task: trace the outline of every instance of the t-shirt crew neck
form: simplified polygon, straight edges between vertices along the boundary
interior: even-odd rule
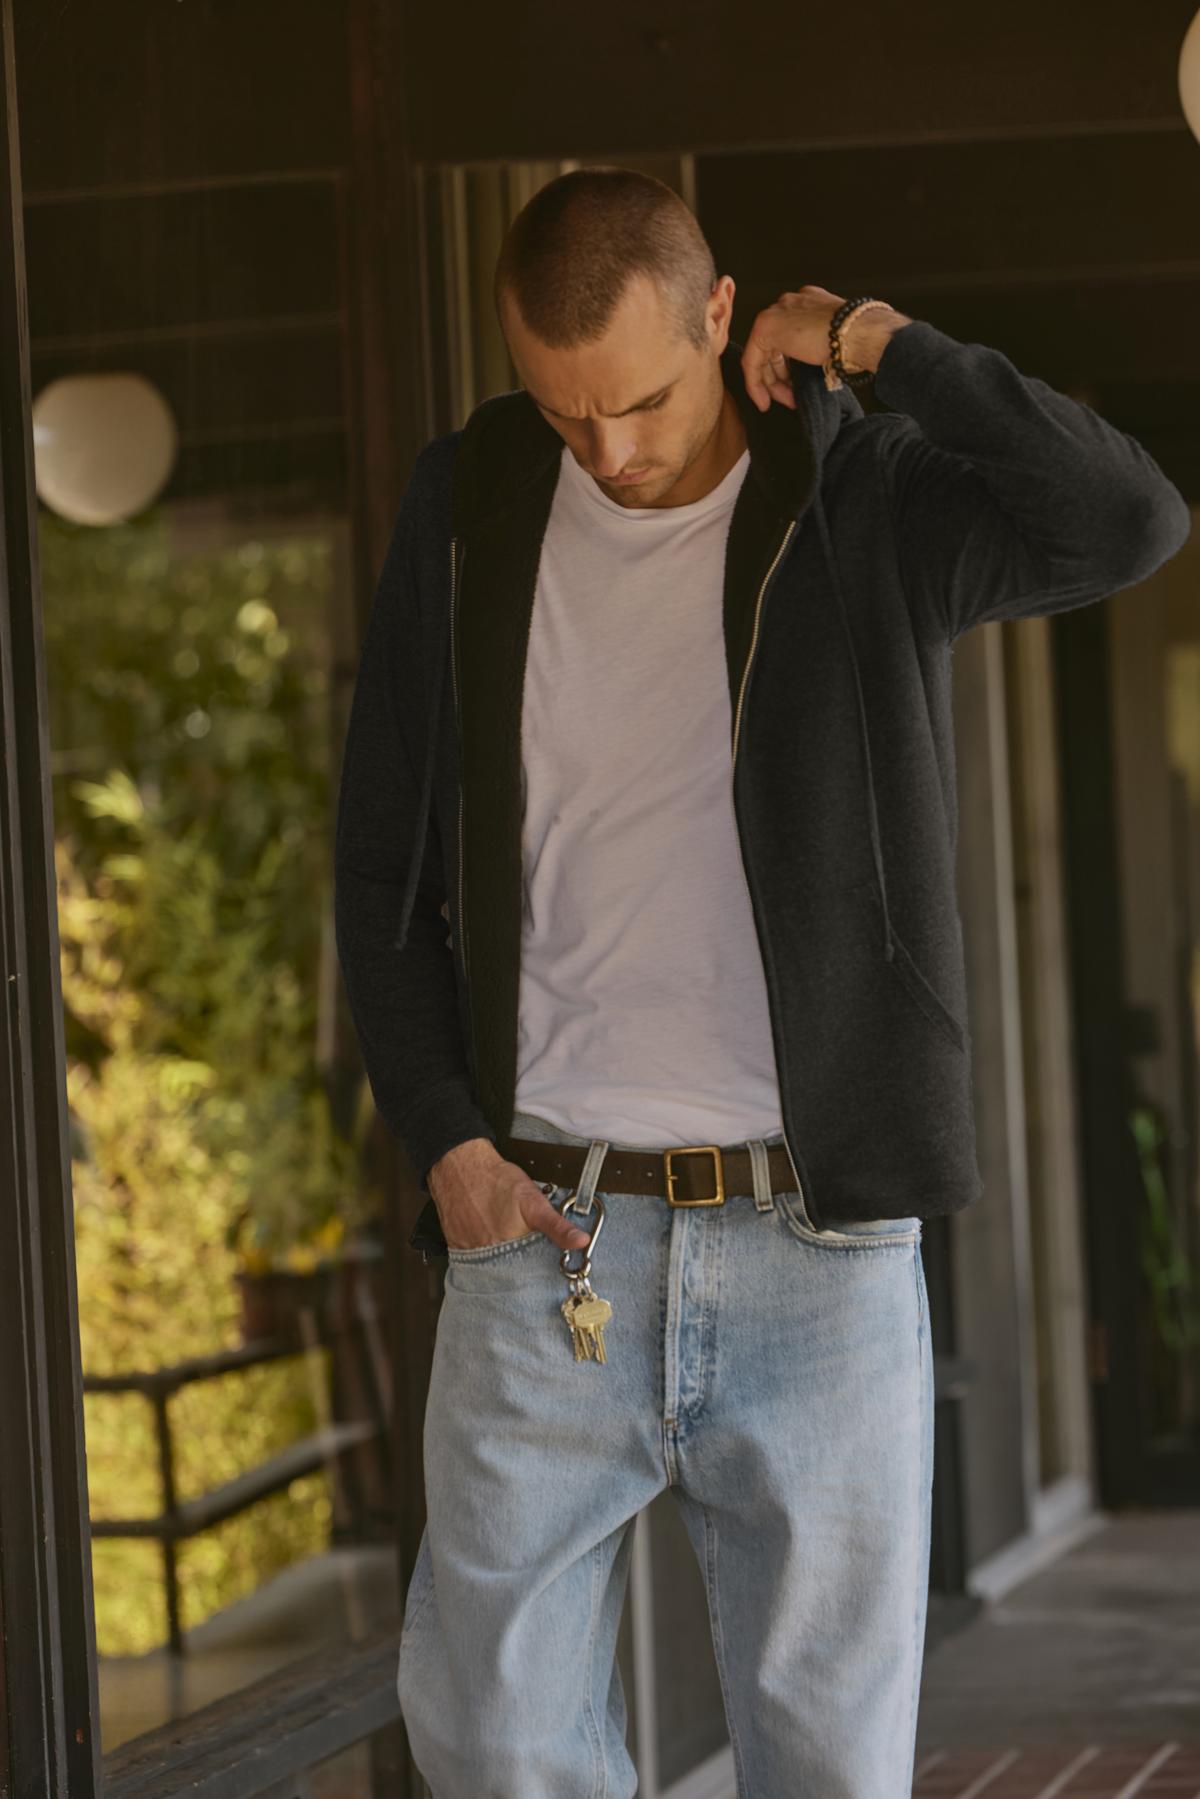
[[[653,527],[655,522],[678,526],[703,518],[734,503],[748,469],[750,457],[748,446],[718,484],[707,494],[694,501],[675,506],[627,507],[612,499],[577,462],[568,446],[564,444],[562,452],[562,477],[583,497],[606,515]]]

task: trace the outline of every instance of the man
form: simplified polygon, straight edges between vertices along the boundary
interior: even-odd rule
[[[743,347],[729,340],[734,285],[672,190],[634,171],[574,170],[538,192],[510,227],[496,269],[496,305],[522,389],[490,399],[419,455],[376,594],[347,739],[336,843],[338,948],[375,1098],[431,1196],[411,1241],[448,1262],[425,1421],[426,1529],[407,1596],[398,1680],[412,1750],[437,1799],[567,1799],[635,1793],[615,1647],[635,1515],[666,1485],[677,1497],[703,1572],[740,1794],[759,1799],[898,1799],[910,1790],[925,1616],[932,1470],[932,1368],[920,1240],[923,1220],[978,1198],[962,941],[956,902],[951,649],[973,623],[1064,611],[1143,579],[1182,545],[1191,521],[1181,496],[1137,442],[991,350],[880,304],[841,315],[842,297],[809,283],[759,313]],[[884,410],[863,413],[851,383],[869,371]]]

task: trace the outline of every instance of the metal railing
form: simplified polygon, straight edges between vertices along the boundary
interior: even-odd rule
[[[110,1375],[84,1374],[82,1387],[87,1394],[143,1394],[153,1409],[157,1444],[161,1495],[160,1511],[144,1517],[90,1519],[93,1538],[157,1539],[162,1551],[168,1643],[173,1654],[184,1654],[187,1645],[181,1614],[177,1550],[180,1543],[239,1514],[266,1497],[286,1488],[295,1478],[329,1467],[342,1512],[349,1516],[351,1540],[361,1541],[377,1514],[364,1493],[357,1453],[371,1443],[382,1464],[381,1479],[389,1492],[388,1437],[384,1407],[367,1344],[360,1362],[371,1415],[339,1419],[341,1385],[335,1370],[348,1338],[362,1339],[361,1321],[333,1327],[322,1310],[315,1312],[311,1346],[292,1335],[266,1337],[155,1369]],[[251,1468],[197,1496],[179,1499],[169,1400],[186,1386],[309,1352],[313,1345],[330,1351],[330,1421]]]

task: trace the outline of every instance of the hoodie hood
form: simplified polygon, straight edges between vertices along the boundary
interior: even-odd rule
[[[799,521],[812,504],[828,576],[840,611],[854,677],[871,844],[884,925],[884,955],[893,955],[864,701],[856,651],[821,492],[822,464],[843,426],[864,415],[851,387],[828,388],[820,368],[790,359],[788,365],[797,404],[794,409],[775,402],[764,413],[748,398],[741,363],[744,346],[730,340],[720,358],[723,381],[738,405],[751,457],[747,479],[755,483],[765,507],[781,521]],[[523,390],[515,390],[481,401],[454,437],[456,441],[451,488],[450,605],[439,621],[414,849],[408,870],[396,947],[406,942],[428,834],[437,740],[453,648],[452,623],[457,545],[478,526],[513,505],[561,456],[563,441]]]

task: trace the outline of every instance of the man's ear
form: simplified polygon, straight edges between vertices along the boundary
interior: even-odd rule
[[[736,291],[736,285],[731,275],[718,276],[714,283],[710,299],[709,325],[715,354],[719,355],[728,344],[732,323],[734,298]]]

